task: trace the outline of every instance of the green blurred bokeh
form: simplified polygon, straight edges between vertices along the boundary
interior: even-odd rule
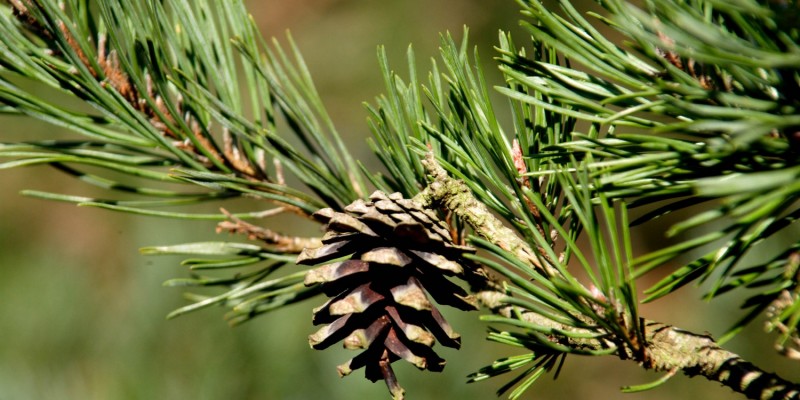
[[[320,299],[272,313],[235,329],[222,322],[223,309],[212,309],[165,322],[164,315],[184,303],[179,289],[161,288],[163,280],[186,275],[177,258],[140,256],[138,247],[218,239],[213,223],[172,221],[126,215],[21,197],[20,189],[35,189],[92,196],[102,194],[45,166],[0,172],[0,400],[56,399],[380,399],[388,397],[383,382],[373,384],[361,378],[362,371],[340,380],[334,367],[354,355],[344,350],[312,351],[305,340],[311,331],[310,310]],[[486,62],[490,62],[498,28],[517,31],[518,5],[510,0],[432,0],[358,1],[350,0],[252,1],[249,7],[267,35],[283,39],[288,28],[302,50],[340,132],[347,137],[358,159],[372,160],[363,139],[368,136],[362,104],[383,91],[375,56],[376,45],[384,45],[396,70],[405,71],[405,50],[413,42],[421,69],[436,55],[440,32],[450,31],[460,38],[463,25],[470,26],[470,36]],[[732,399],[740,397],[714,383],[681,377],[650,393],[623,395],[617,388],[658,379],[656,374],[642,372],[635,364],[612,360],[569,357],[558,381],[544,378],[525,395],[530,399]],[[464,376],[497,358],[514,353],[512,349],[484,341],[486,327],[477,320],[477,314],[446,314],[463,338],[462,351],[441,350],[449,365],[442,374],[424,373],[398,362],[396,369],[409,399],[492,399],[504,379],[466,385]],[[739,314],[727,312],[738,304],[733,299],[710,304],[698,302],[700,292],[688,289],[662,302],[643,307],[644,315],[699,332],[721,333]],[[756,326],[731,344],[731,348],[763,365],[770,365],[797,380],[798,374],[789,363],[778,362]],[[52,127],[28,118],[0,118],[0,141],[46,139],[58,133]],[[279,231],[289,220],[277,219],[272,226]],[[500,78],[491,67],[486,72],[495,83]],[[643,232],[659,238],[659,232]]]

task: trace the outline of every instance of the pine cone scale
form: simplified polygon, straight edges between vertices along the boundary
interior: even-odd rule
[[[389,306],[386,309],[389,316],[396,326],[402,330],[406,338],[412,341],[431,347],[435,342],[434,336],[422,327],[410,324],[405,322],[397,311],[395,307]]]
[[[410,249],[409,251],[423,261],[432,266],[451,274],[458,275],[463,274],[464,271],[462,266],[457,263],[450,260],[441,255],[424,251]]]
[[[367,262],[360,260],[348,260],[343,262],[328,264],[322,267],[311,270],[306,274],[304,282],[307,286],[318,283],[331,282],[335,281],[341,278],[360,273],[366,273],[369,269],[369,265]]]
[[[355,289],[346,296],[339,300],[330,304],[328,310],[330,314],[335,316],[340,315],[344,315],[356,313],[360,313],[366,310],[374,304],[384,299],[384,296],[370,288],[368,284],[364,284]]]
[[[353,253],[358,247],[353,241],[342,241],[324,245],[314,249],[304,249],[298,257],[295,263],[302,264],[311,264],[324,262],[348,255]]]
[[[429,364],[428,359],[427,358],[416,354],[400,339],[398,337],[394,329],[390,329],[384,343],[385,346],[389,351],[420,369],[430,369],[427,367],[432,366],[431,370],[436,370],[439,366],[440,362],[443,369],[444,360],[434,355],[431,357],[436,364]],[[428,349],[428,347],[422,346]]]
[[[309,342],[312,347],[316,349],[324,349],[337,342],[339,340],[330,340],[337,332],[341,331],[346,326],[348,321],[352,315],[348,315],[336,320],[332,323],[324,326],[312,335],[309,335]]]
[[[380,336],[390,324],[390,319],[385,315],[383,315],[374,322],[366,329],[360,329],[355,331],[343,341],[344,347],[348,349],[365,349],[374,342],[376,338]]]
[[[393,247],[380,247],[361,254],[360,259],[365,262],[404,267],[412,262],[412,260],[405,252]]]

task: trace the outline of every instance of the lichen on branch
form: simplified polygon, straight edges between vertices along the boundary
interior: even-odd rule
[[[473,196],[466,184],[462,181],[451,178],[444,169],[437,162],[433,153],[429,151],[422,162],[433,180],[428,185],[412,199],[423,207],[430,207],[438,205],[454,213],[461,218],[474,229],[475,233],[496,244],[503,249],[515,253],[519,258],[552,276],[557,273],[549,267],[542,264],[539,258],[530,246],[519,238],[513,231],[493,216],[490,210]]]

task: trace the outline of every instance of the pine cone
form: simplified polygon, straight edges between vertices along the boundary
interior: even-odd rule
[[[297,259],[298,264],[327,264],[307,272],[305,285],[322,284],[322,291],[330,297],[329,301],[314,310],[313,324],[327,324],[309,337],[311,347],[322,350],[341,340],[347,349],[365,349],[360,354],[337,368],[342,377],[364,366],[366,377],[373,382],[383,378],[395,399],[402,398],[404,390],[398,385],[390,364],[401,358],[424,370],[441,371],[446,362],[431,349],[437,340],[444,346],[460,348],[460,336],[454,331],[429,299],[428,294],[439,304],[452,306],[464,310],[476,310],[476,300],[446,277],[464,277],[467,264],[461,256],[475,250],[452,243],[448,228],[434,212],[422,208],[398,193],[390,195],[377,191],[370,196],[370,202],[359,200],[344,208],[347,213],[334,212],[331,208],[315,212],[315,217],[327,224],[321,247],[304,250]]]

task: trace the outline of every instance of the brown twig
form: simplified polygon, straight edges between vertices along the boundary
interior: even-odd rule
[[[671,50],[675,45],[675,41],[661,31],[657,32],[659,38],[664,45],[664,49],[660,48],[656,48],[657,54],[667,60],[670,64],[692,76],[700,85],[705,90],[716,90],[717,86],[711,76],[705,73],[703,65],[690,58],[684,61],[682,57],[676,52]],[[725,90],[731,90],[727,86]]]
[[[233,168],[247,176],[257,176],[262,174],[256,170],[247,158],[243,156],[241,151],[234,141],[229,129],[226,126],[223,130],[223,141],[224,153],[227,160]]]
[[[275,168],[276,174],[276,182],[281,185],[285,185],[285,180],[284,176],[283,167],[281,162],[279,158],[274,158],[273,160],[273,164]]]
[[[233,234],[240,234],[245,235],[251,240],[259,240],[271,246],[274,246],[274,250],[289,254],[299,254],[304,248],[315,248],[321,246],[322,244],[319,238],[311,238],[282,235],[269,229],[246,222],[235,216],[224,209],[220,209],[222,213],[230,220],[218,223],[216,230],[219,233],[226,231]],[[265,216],[269,216],[278,214],[287,211],[283,208],[279,207],[261,215]]]
[[[520,186],[528,189],[532,188],[529,177],[525,175],[528,171],[521,148],[517,139],[513,139],[511,154],[512,155],[512,159],[519,175],[517,182]],[[539,209],[527,196],[522,196],[523,201],[533,217],[535,226],[543,238],[547,238],[544,228],[544,222]],[[551,232],[550,238],[554,241],[556,239]]]

